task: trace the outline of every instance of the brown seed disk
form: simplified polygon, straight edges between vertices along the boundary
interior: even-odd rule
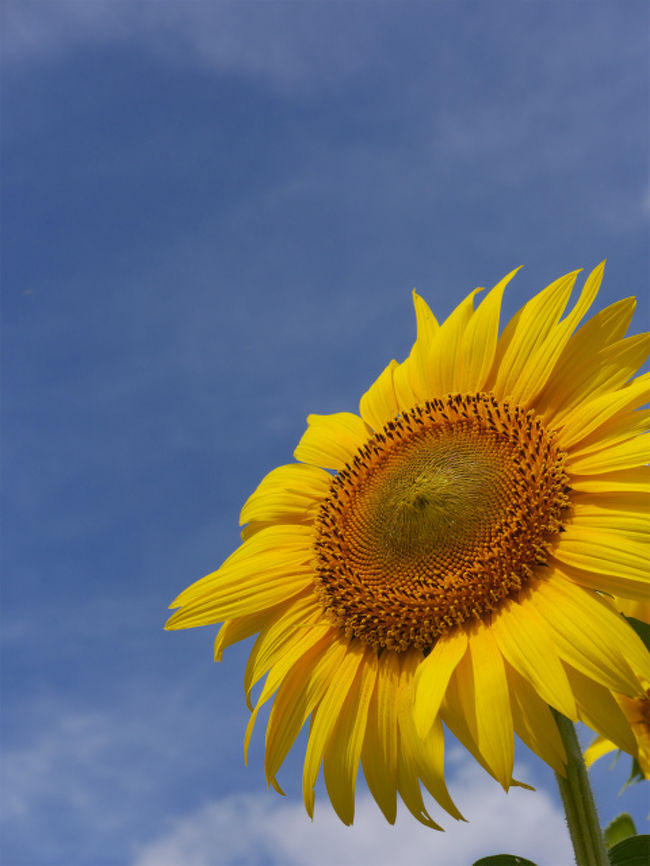
[[[429,650],[442,633],[465,622],[483,619],[529,582],[537,565],[545,563],[551,538],[559,531],[568,502],[568,478],[564,470],[565,456],[534,412],[494,399],[490,394],[454,394],[411,408],[374,435],[335,477],[318,515],[315,548],[316,587],[324,608],[349,637],[355,636],[374,647],[402,651],[414,647]]]

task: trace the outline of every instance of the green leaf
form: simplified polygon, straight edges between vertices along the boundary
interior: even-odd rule
[[[474,863],[473,866],[537,866],[533,862],[522,857],[506,854],[499,854],[482,858]]]
[[[650,835],[637,835],[625,839],[612,847],[608,852],[611,864],[611,866],[647,866],[650,861]]]
[[[642,621],[635,618],[626,616],[625,618],[630,625],[636,632],[643,642],[647,649],[650,649],[650,625]]]
[[[635,836],[637,831],[632,817],[627,813],[622,813],[611,821],[604,831],[604,837],[607,848],[610,848],[628,837]]]

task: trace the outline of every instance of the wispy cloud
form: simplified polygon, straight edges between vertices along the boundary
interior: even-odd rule
[[[278,90],[302,90],[320,79],[321,86],[357,71],[362,57],[381,57],[381,44],[367,38],[367,10],[351,8],[345,10],[345,29],[331,13],[331,4],[238,2],[227,0],[216,2],[169,3],[158,0],[141,3],[122,3],[111,0],[59,0],[55,4],[44,0],[8,0],[5,4],[5,54],[8,60],[19,61],[60,56],[80,43],[145,42],[148,50],[178,64],[197,63],[203,67],[261,77]],[[384,17],[386,11],[379,7],[373,11],[373,23]]]
[[[323,803],[312,824],[300,804],[284,802],[271,795],[229,797],[212,801],[176,822],[171,830],[148,844],[136,854],[132,866],[230,866],[234,863],[256,866],[329,866],[334,863],[351,864],[371,863],[375,866],[394,866],[397,862],[414,866],[429,866],[434,863],[450,866],[468,866],[474,859],[494,853],[514,853],[534,859],[541,866],[556,866],[571,860],[570,845],[560,810],[543,789],[533,793],[514,788],[508,795],[499,792],[494,783],[470,765],[463,763],[457,786],[463,793],[463,807],[472,818],[470,823],[455,824],[445,820],[446,832],[440,833],[421,826],[403,809],[394,827],[387,824],[374,802],[366,794],[359,798],[355,823],[352,828],[345,828]]]

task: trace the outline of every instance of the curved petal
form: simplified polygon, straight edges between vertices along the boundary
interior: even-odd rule
[[[508,602],[493,619],[492,630],[501,651],[511,667],[529,682],[545,703],[553,706],[573,721],[577,721],[577,712],[574,698],[563,666],[560,661],[551,637],[542,620],[528,600],[524,599],[518,602]]]
[[[563,426],[555,428],[559,430],[558,442],[561,447],[566,450],[571,448],[620,412],[640,406],[647,402],[650,398],[650,374],[643,374],[628,386],[617,391],[605,393],[588,402],[581,405],[579,410],[569,416]]]
[[[314,788],[323,756],[354,682],[359,668],[363,661],[366,649],[359,641],[352,641],[339,667],[337,678],[331,684],[312,716],[303,771],[303,797],[307,813],[313,818],[314,802]]]
[[[553,372],[565,347],[569,341],[573,332],[595,299],[601,283],[605,264],[604,260],[589,276],[577,301],[573,308],[560,323],[551,329],[546,337],[535,349],[527,359],[516,382],[512,386],[510,394],[513,400],[524,406],[530,406],[546,384]]]
[[[400,411],[393,381],[394,370],[399,365],[393,359],[362,397],[360,403],[360,415],[365,422],[376,431],[380,431],[388,421],[394,420]]]
[[[505,665],[511,699],[514,729],[520,739],[558,773],[565,776],[567,759],[566,752],[556,723],[547,703],[541,698],[528,679],[523,677],[511,665]]]
[[[331,474],[322,469],[301,463],[296,463],[279,467],[268,473],[245,503],[240,514],[240,525],[253,521],[278,522],[287,522],[287,518],[309,521],[313,519],[323,499],[327,496],[332,479]]]
[[[377,681],[369,709],[366,733],[362,753],[362,765],[368,788],[381,809],[387,821],[392,824],[395,822],[397,810],[398,723],[396,697],[399,687],[399,661],[396,653],[384,652],[378,659]]]
[[[536,411],[547,420],[583,399],[585,395],[591,394],[600,381],[602,353],[607,351],[607,347],[623,338],[629,326],[637,301],[631,297],[614,303],[593,316],[573,335],[565,347],[557,362],[554,372],[549,379],[544,389],[535,400]],[[571,376],[563,375],[566,370],[571,370]]]
[[[272,707],[267,728],[265,750],[265,769],[267,780],[274,779],[280,767],[308,717],[321,700],[332,682],[336,680],[338,670],[347,648],[347,642],[339,641],[332,641],[330,635],[326,635],[306,652],[287,674],[279,688]]]
[[[344,467],[355,455],[359,448],[363,446],[371,434],[370,429],[359,416],[346,412],[342,412],[326,415],[310,414],[307,419],[308,426],[294,452],[295,460],[315,466],[338,470]]]
[[[540,582],[531,597],[531,601],[542,617],[552,637],[561,658],[569,664],[608,688],[621,693],[633,695],[641,692],[636,672],[650,679],[650,655],[634,631],[617,613],[595,594],[574,584],[558,575],[554,575]]]
[[[505,287],[520,269],[518,267],[505,276],[488,294],[471,317],[461,338],[461,346],[454,385],[461,392],[477,392],[482,390],[492,369],[498,338],[499,324],[502,298]]]
[[[429,654],[418,666],[414,681],[415,694],[414,717],[416,728],[420,736],[425,736],[434,723],[443,700],[448,683],[456,667],[466,652],[468,643],[466,632],[460,629],[442,637],[438,640]]]
[[[349,825],[353,822],[355,806],[354,797],[355,785],[366,729],[368,711],[371,697],[375,686],[377,671],[377,654],[372,648],[368,648],[359,667],[356,678],[341,709],[336,728],[325,749],[323,766],[325,782],[330,799],[337,814],[344,824]]]
[[[579,271],[574,271],[555,281],[529,301],[519,312],[514,329],[506,328],[497,347],[496,362],[496,378],[492,389],[498,398],[510,398],[520,390],[520,383],[526,381],[526,370],[529,359],[543,343],[549,333],[556,325],[568,301]]]
[[[477,744],[481,752],[496,778],[506,790],[511,781],[514,757],[513,725],[509,693],[503,657],[489,627],[481,625],[470,633],[469,646],[472,662],[474,706],[476,718]]]

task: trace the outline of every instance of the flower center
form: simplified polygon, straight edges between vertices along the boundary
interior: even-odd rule
[[[401,652],[413,647],[429,650],[442,633],[468,621],[484,619],[506,599],[517,594],[532,576],[536,566],[545,563],[553,534],[559,531],[568,500],[568,478],[564,470],[564,454],[534,413],[484,394],[452,395],[413,407],[372,437],[335,477],[317,518],[316,559],[316,588],[324,608],[349,637],[355,636],[371,645]]]

